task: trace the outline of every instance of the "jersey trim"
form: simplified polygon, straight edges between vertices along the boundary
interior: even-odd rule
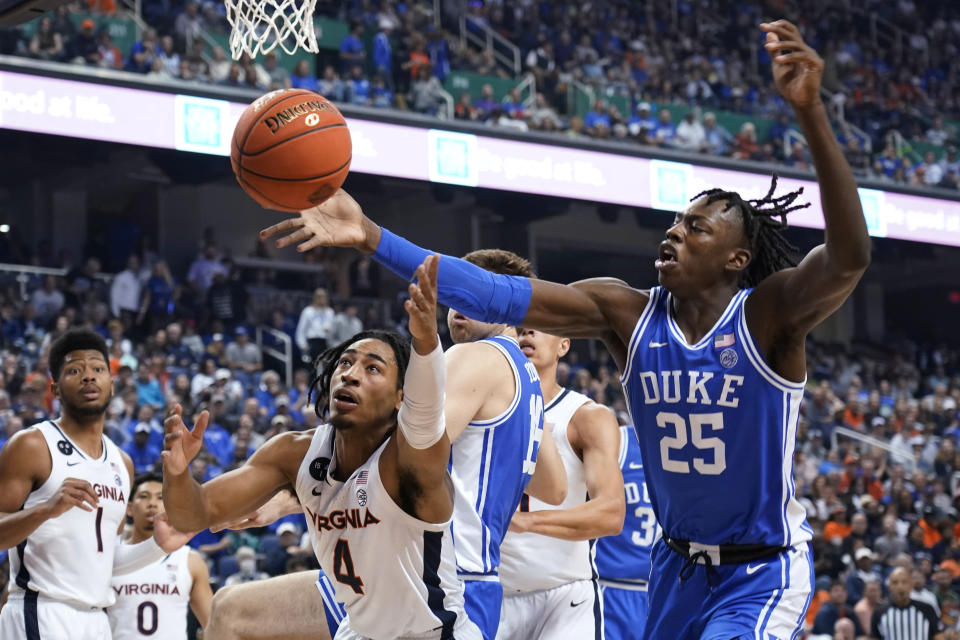
[[[26,640],[41,640],[39,629],[37,605],[39,593],[29,587],[30,575],[25,563],[25,551],[28,540],[23,540],[16,548],[20,565],[15,581],[16,585],[23,589],[25,593],[23,602],[24,612],[24,621]]]
[[[495,434],[493,430],[486,430],[484,434],[480,462],[481,466],[478,475],[478,485],[477,501],[475,505],[475,511],[480,516],[481,546],[483,550],[482,565],[485,570],[489,569],[491,565],[489,545],[487,541],[488,533],[488,528],[482,517],[484,511],[489,485],[489,474],[492,466],[493,438]]]
[[[631,581],[622,579],[601,578],[597,581],[601,587],[620,589],[631,591],[637,591],[648,592],[648,582],[644,580]]]
[[[621,470],[625,463],[629,444],[627,439],[629,436],[629,427],[623,425],[619,427],[620,435],[620,446],[618,456],[618,466]]]
[[[594,616],[595,632],[594,640],[604,640],[604,623],[603,600],[598,581],[599,575],[596,563],[596,548],[597,544],[596,539],[589,540],[589,563],[591,571],[591,585],[594,596],[593,611]]]
[[[746,312],[745,307],[739,315],[737,327],[743,339],[744,349],[751,363],[764,379],[776,388],[785,391],[801,390],[805,387],[806,375],[800,383],[788,380],[776,373],[765,361],[755,343],[746,323]]]
[[[54,421],[48,420],[47,422],[52,425],[65,440],[71,444],[75,452],[85,460],[93,458],[88,458],[78,446],[77,444],[70,439]],[[98,461],[105,462],[107,459],[108,453],[105,438],[102,434],[101,441],[103,452],[103,457]]]
[[[509,341],[519,348],[519,345],[517,341],[507,336],[495,336],[479,342],[489,344],[497,349],[507,361],[513,373],[515,386],[515,395],[509,407],[500,415],[490,419],[484,420],[471,421],[467,426],[473,426],[487,428],[495,427],[502,423],[510,417],[518,406],[522,392],[520,375],[517,367],[510,355],[502,344],[495,339],[500,338]]]
[[[672,311],[672,296],[668,291],[665,302],[665,311],[666,323],[673,337],[686,349],[690,351],[696,351],[701,349],[708,345],[715,332],[726,323],[739,306],[740,302],[749,291],[747,290],[741,290],[735,294],[724,311],[711,328],[696,344],[692,345],[689,344],[674,319]]]
[[[567,388],[563,388],[561,392],[547,404],[544,408],[544,413],[550,410],[559,404],[570,391],[571,390]]]
[[[336,600],[336,596],[332,585],[321,569],[316,585],[329,615],[336,622],[338,626],[342,624],[346,616],[346,612],[341,603]]]
[[[439,640],[453,640],[453,631],[457,618],[456,613],[446,610],[444,606],[445,591],[441,586],[441,582],[438,571],[441,562],[443,533],[425,531],[423,535],[423,556],[424,566],[423,581],[427,589],[427,602],[432,614],[443,624]]]
[[[633,363],[636,350],[639,343],[653,313],[662,290],[659,286],[650,289],[648,296],[648,302],[638,319],[628,345],[627,356],[623,372],[620,377],[621,385],[625,386],[630,377],[631,365]]]

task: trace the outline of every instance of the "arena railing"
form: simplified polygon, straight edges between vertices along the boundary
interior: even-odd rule
[[[54,268],[8,263],[0,263],[0,273],[13,273],[18,274],[13,278],[17,281],[22,299],[27,300],[29,296],[28,286],[31,280],[31,276],[39,276],[41,277],[49,275],[57,277],[65,277],[69,270],[65,268]],[[110,281],[114,275],[103,273],[99,273],[95,277],[105,281]]]
[[[845,427],[837,427],[834,428],[831,434],[831,444],[832,450],[837,450],[839,436],[858,441],[876,448],[882,449],[888,453],[892,464],[899,464],[904,466],[908,472],[912,472],[915,468],[916,464],[912,451],[906,448],[894,446],[890,443]]]
[[[256,343],[258,347],[263,355],[268,355],[281,362],[284,368],[285,384],[287,388],[291,388],[293,381],[293,352],[292,341],[286,333],[264,325],[258,325],[256,328]],[[270,335],[282,348],[278,348],[264,343],[264,335]]]

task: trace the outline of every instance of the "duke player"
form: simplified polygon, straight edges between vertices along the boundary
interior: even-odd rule
[[[604,631],[606,640],[644,640],[643,630],[647,614],[647,597],[651,550],[658,533],[658,526],[645,481],[639,445],[631,427],[620,426],[621,435],[618,465],[622,472],[626,506],[626,514],[622,531],[619,535],[598,538],[596,546],[596,561],[603,606]]]
[[[182,546],[191,537],[172,530],[163,518],[158,518],[153,536],[135,545],[120,543],[133,469],[132,460],[103,434],[105,412],[113,394],[105,339],[91,331],[73,330],[52,343],[49,358],[54,393],[61,405],[61,419],[40,423],[15,435],[0,451],[0,549],[10,549],[11,579],[9,600],[0,613],[0,638],[6,640],[100,640],[110,637],[110,626],[103,608],[114,604],[114,593],[110,585],[111,576],[131,572],[156,561]]]
[[[519,343],[523,352],[537,367],[546,404],[544,422],[550,428],[565,468],[567,479],[567,497],[561,505],[554,507],[525,496],[501,546],[501,578],[504,594],[498,640],[548,640],[559,637],[600,640],[604,637],[602,605],[594,560],[595,538],[618,535],[624,523],[624,489],[617,459],[620,446],[620,435],[616,419],[611,411],[577,392],[562,388],[556,381],[557,364],[569,349],[570,340],[533,330],[521,330]]]
[[[329,408],[330,422],[308,432],[283,434],[270,440],[239,468],[199,486],[190,475],[189,463],[201,449],[208,415],[202,414],[192,432],[187,430],[177,410],[165,420],[169,450],[164,452],[164,503],[172,523],[196,530],[235,519],[262,504],[280,488],[292,485],[305,512],[312,544],[324,572],[332,578],[337,600],[344,602],[347,615],[335,638],[355,640],[405,637],[480,640],[480,632],[463,611],[463,587],[457,576],[449,526],[454,510],[453,487],[447,469],[451,447],[444,428],[443,397],[445,366],[436,331],[436,257],[431,257],[418,269],[419,285],[410,285],[411,298],[406,304],[414,347],[412,353],[395,333],[364,332],[324,353],[315,386],[319,392],[316,409]],[[316,613],[316,607],[291,621],[268,612],[259,623],[283,638],[283,626],[300,622],[293,632],[303,634],[303,620]],[[215,608],[208,637],[223,637],[217,628],[220,621]]]
[[[200,554],[185,546],[151,565],[129,574],[114,577],[112,583],[117,602],[107,610],[113,635],[111,640],[135,640],[154,635],[165,640],[187,640],[187,609],[188,603],[202,628],[207,627],[212,596],[209,573],[206,563]],[[134,479],[127,515],[132,519],[132,527],[129,532],[129,540],[133,545],[152,536],[156,516],[162,513],[162,476],[148,472]]]
[[[797,193],[746,200],[736,193],[713,189],[698,196],[667,231],[655,263],[661,286],[639,291],[616,279],[593,279],[565,286],[537,280],[494,276],[444,255],[439,276],[440,300],[471,316],[570,336],[602,338],[621,370],[642,453],[651,501],[664,535],[653,551],[647,636],[670,639],[764,637],[791,638],[799,628],[811,591],[810,531],[801,505],[793,498],[792,461],[797,416],[806,370],[805,335],[844,303],[870,262],[870,243],[855,181],[833,133],[819,93],[823,62],[790,22],[762,24],[777,89],[794,110],[817,169],[826,230],[825,241],[794,266],[793,249],[780,234]],[[330,245],[357,247],[400,274],[408,274],[427,252],[373,224],[345,191],[327,201],[261,233],[265,236],[296,229],[285,241],[301,241],[303,247]]]

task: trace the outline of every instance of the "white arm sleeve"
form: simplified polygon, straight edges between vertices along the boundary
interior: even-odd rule
[[[444,405],[445,385],[445,357],[439,343],[436,349],[425,356],[420,355],[412,347],[409,364],[405,376],[403,390],[403,401],[398,416],[399,428],[407,442],[415,449],[426,449],[438,442],[445,431]]]
[[[120,575],[133,572],[159,561],[168,555],[155,541],[153,536],[141,542],[134,544],[119,543],[116,547],[113,565],[113,575]]]

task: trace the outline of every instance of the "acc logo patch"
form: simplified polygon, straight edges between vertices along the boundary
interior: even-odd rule
[[[728,368],[734,367],[738,361],[738,356],[735,350],[731,348],[728,348],[720,353],[720,362],[723,367]]]
[[[74,451],[73,445],[69,442],[65,440],[60,440],[57,444],[57,448],[59,452],[66,456],[72,455]]]
[[[367,503],[367,494],[365,490],[361,488],[357,490],[357,501],[360,506],[365,506]]]
[[[330,462],[330,458],[324,457],[317,457],[309,464],[309,473],[316,481],[325,481],[327,476],[327,470]]]

